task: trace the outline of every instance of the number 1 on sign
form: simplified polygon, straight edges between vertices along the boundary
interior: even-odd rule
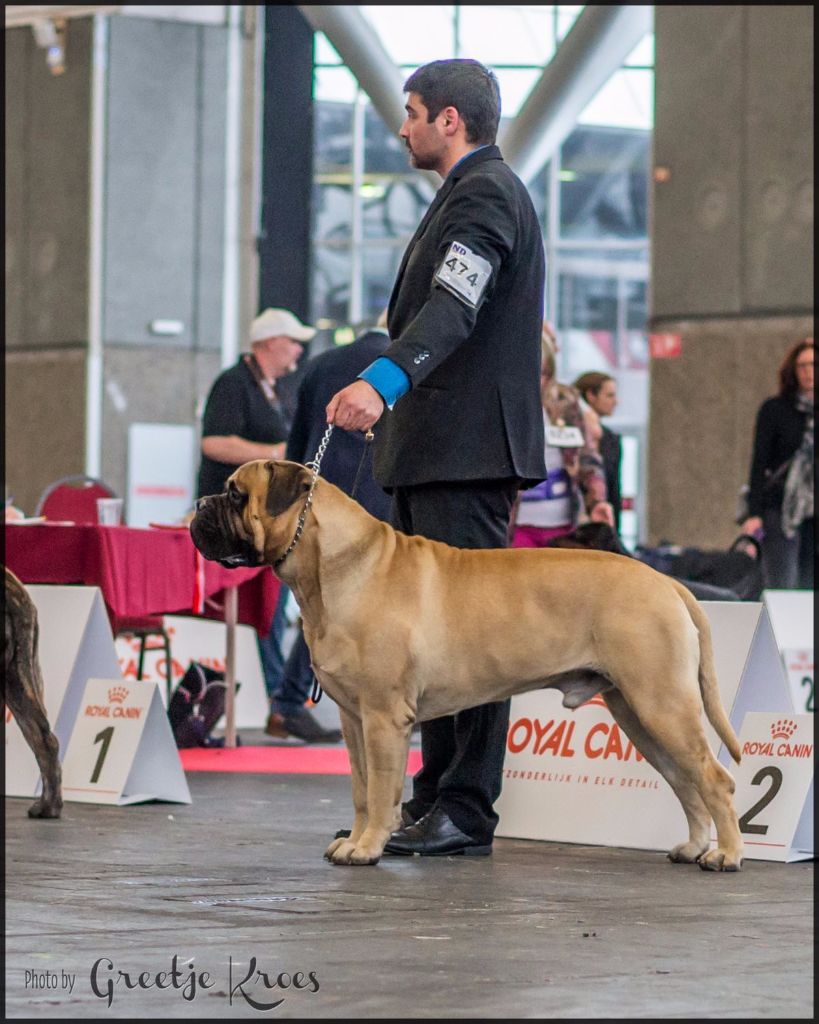
[[[94,740],[94,744],[101,741],[102,745],[90,780],[92,784],[98,781],[110,744],[114,730],[114,726],[108,726],[96,735]]]

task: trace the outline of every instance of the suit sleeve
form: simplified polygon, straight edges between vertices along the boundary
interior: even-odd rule
[[[461,181],[441,208],[438,248],[430,277],[428,297],[415,318],[383,354],[404,370],[414,387],[471,336],[481,308],[496,286],[498,276],[514,248],[516,231],[514,212],[510,197],[497,179],[475,174]],[[460,244],[488,263],[491,271],[476,306],[436,282],[435,276],[454,243]]]

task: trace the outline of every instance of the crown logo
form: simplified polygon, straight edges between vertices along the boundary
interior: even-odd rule
[[[109,703],[123,703],[127,697],[129,692],[125,686],[117,685],[108,690],[108,697]]]
[[[786,719],[776,720],[771,727],[771,734],[774,739],[782,739],[789,740],[797,729],[796,723],[791,720]]]

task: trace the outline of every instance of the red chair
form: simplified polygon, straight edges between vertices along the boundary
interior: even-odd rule
[[[60,478],[47,487],[40,497],[34,514],[52,520],[70,521],[80,525],[92,525],[98,522],[96,501],[100,498],[118,497],[114,491],[101,481],[93,477],[82,474]]]
[[[70,521],[80,525],[95,525],[98,521],[96,501],[100,498],[117,497],[116,493],[103,482],[93,477],[81,474],[62,478],[49,485],[39,499],[35,513],[54,521]],[[146,650],[164,650],[166,658],[166,687],[169,701],[172,693],[172,667],[170,639],[161,616],[143,616],[117,619],[115,636],[128,635],[139,638],[140,644],[137,678],[142,679]],[[155,635],[162,639],[159,645],[147,646],[147,638]]]

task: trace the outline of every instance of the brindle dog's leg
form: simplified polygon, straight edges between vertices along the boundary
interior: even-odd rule
[[[37,654],[38,644],[38,628],[36,610],[24,587],[6,570],[6,635],[4,699],[34,754],[42,776],[42,796],[27,810],[30,817],[59,818],[62,808],[61,787],[61,769],[58,755],[59,743],[50,729],[42,699],[43,685]]]

